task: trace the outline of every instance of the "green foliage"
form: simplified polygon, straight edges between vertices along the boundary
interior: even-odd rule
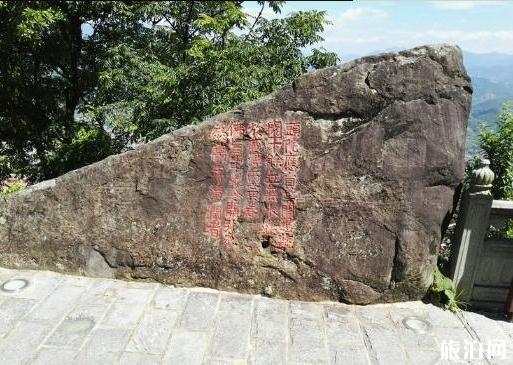
[[[5,197],[15,193],[25,188],[25,185],[21,183],[16,183],[10,186],[6,186],[0,189],[0,197]]]
[[[180,1],[144,2],[104,1],[92,2],[70,1],[2,1],[0,5],[0,118],[0,156],[6,160],[0,162],[0,172],[4,177],[12,174],[29,178],[33,182],[55,176],[127,149],[136,143],[149,140],[187,124],[198,122],[208,116],[226,111],[241,103],[258,98],[279,89],[305,72],[335,64],[338,60],[334,53],[313,47],[327,23],[325,13],[317,11],[298,12],[279,19],[263,18],[265,7],[279,14],[284,1],[257,2],[262,8],[257,16],[247,14],[242,1],[194,2]],[[308,55],[303,53],[305,49],[311,49]]]
[[[101,129],[97,128],[80,128],[75,134],[70,143],[65,144],[55,141],[54,152],[48,160],[48,169],[52,175],[57,176],[62,174],[68,171],[76,169],[82,166],[99,160],[114,153],[110,136]]]
[[[499,227],[496,227],[490,226],[488,233],[488,237],[501,238],[513,238],[513,219],[510,219],[505,222],[503,226]]]
[[[492,193],[495,199],[513,199],[513,104],[505,104],[504,108],[497,121],[496,130],[491,130],[485,127],[482,128],[479,137],[479,143],[481,148],[491,162],[490,167],[495,174],[495,180],[493,186]]]
[[[493,184],[492,193],[495,199],[500,199],[513,200],[513,104],[507,103],[503,106],[503,110],[498,118],[494,131],[485,127],[482,128],[479,137],[479,143],[481,148],[489,159],[491,163],[490,167],[495,174],[495,180]],[[491,228],[489,236],[500,237],[513,238],[513,220],[508,220],[503,228]]]
[[[441,271],[437,268],[434,274],[434,278],[433,283],[430,289],[429,294],[431,300],[433,304],[438,305],[442,305],[451,311],[456,312],[466,305],[465,303],[461,302],[458,298],[461,294],[458,293],[454,287],[452,280],[444,275]]]
[[[32,43],[35,45],[41,45],[45,36],[48,36],[51,29],[54,26],[59,22],[63,20],[63,13],[55,9],[50,8],[48,9],[35,9],[26,7],[22,10],[20,20],[16,27],[17,35],[20,40]]]

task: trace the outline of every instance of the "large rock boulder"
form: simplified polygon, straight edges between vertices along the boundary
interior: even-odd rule
[[[422,298],[431,282],[444,223],[452,208],[455,190],[463,179],[466,126],[472,91],[458,47],[439,45],[368,57],[305,75],[277,93],[196,125],[183,128],[145,145],[37,185],[0,202],[0,264],[8,267],[41,268],[74,273],[154,280],[182,286],[200,286],[310,300],[328,299],[362,303]]]

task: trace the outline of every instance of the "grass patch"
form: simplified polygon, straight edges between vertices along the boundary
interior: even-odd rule
[[[465,308],[467,304],[460,300],[461,292],[458,292],[455,288],[452,280],[444,275],[437,266],[437,268],[434,274],[434,279],[433,283],[430,288],[429,293],[429,297],[431,302],[437,306],[441,306],[453,312],[457,312]]]

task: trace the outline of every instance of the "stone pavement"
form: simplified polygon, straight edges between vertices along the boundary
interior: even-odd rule
[[[415,302],[360,307],[334,303],[313,303],[273,299],[252,295],[244,295],[199,288],[186,289],[166,287],[153,283],[132,282],[71,276],[42,271],[15,271],[0,268],[0,284],[9,279],[23,277],[31,282],[25,289],[12,293],[0,292],[0,364],[177,364],[223,365],[250,364],[453,364],[462,363],[489,364],[513,364],[513,325],[468,311],[457,316],[431,305]]]

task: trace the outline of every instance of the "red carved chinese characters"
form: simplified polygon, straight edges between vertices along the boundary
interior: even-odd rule
[[[252,122],[244,124],[239,122],[218,123],[211,129],[210,140],[214,142],[210,156],[212,167],[211,173],[212,181],[209,191],[209,203],[205,217],[205,234],[212,238],[217,239],[225,246],[236,245],[235,235],[237,226],[244,221],[261,222],[260,237],[270,239],[275,248],[285,250],[292,248],[294,240],[297,175],[300,166],[299,141],[301,134],[301,122],[295,121],[270,120],[265,122]]]
[[[266,219],[261,230],[262,236],[271,238],[274,246],[281,249],[286,250],[293,247],[295,224],[295,200],[298,194],[296,190],[298,169],[300,165],[299,156],[299,139],[301,135],[301,123],[296,121],[291,122],[271,121],[266,124],[269,147],[265,165],[266,169],[265,200],[267,205]]]

